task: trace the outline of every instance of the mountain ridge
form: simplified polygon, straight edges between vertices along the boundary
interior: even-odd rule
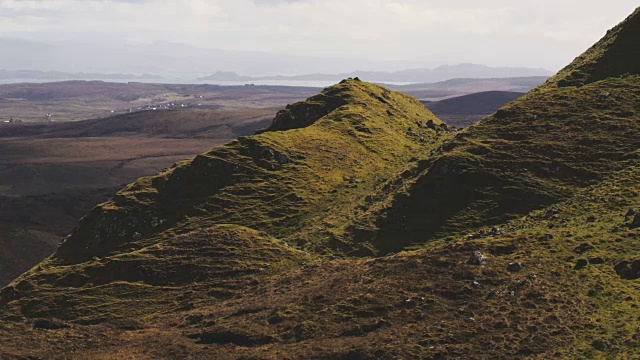
[[[604,37],[557,74],[548,80],[544,87],[581,86],[610,77],[621,77],[640,74],[640,66],[636,60],[640,55],[640,41],[637,36],[640,31],[640,7],[620,24],[608,31]]]
[[[322,95],[280,112],[269,131],[234,142],[125,187],[114,199],[95,208],[54,255],[0,291],[0,338],[8,355],[106,357],[117,355],[138,357],[367,359],[372,358],[634,358],[640,356],[640,295],[638,291],[640,247],[640,75],[600,77],[597,67],[582,73],[589,82],[555,86],[552,80],[463,131],[451,131],[412,98],[352,79],[328,89]],[[640,31],[626,21],[616,31]],[[346,103],[328,101],[335,91]],[[19,348],[28,338],[32,349]],[[582,66],[580,57],[569,68]]]

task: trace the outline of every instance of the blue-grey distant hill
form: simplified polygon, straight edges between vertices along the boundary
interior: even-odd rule
[[[271,80],[284,81],[338,81],[351,77],[359,77],[366,81],[379,82],[398,82],[415,83],[438,82],[456,78],[506,78],[529,77],[548,77],[552,74],[547,70],[540,68],[508,67],[492,67],[484,65],[465,63],[466,64],[448,65],[441,66],[433,69],[411,69],[392,72],[374,71],[356,71],[347,73],[331,74],[312,74],[289,76],[280,75],[274,76],[245,76],[232,72],[221,71],[205,77],[199,78],[200,81],[260,81]]]

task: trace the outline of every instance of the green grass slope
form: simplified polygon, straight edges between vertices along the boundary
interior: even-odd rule
[[[417,100],[356,80],[346,81],[305,102],[288,107],[259,135],[243,138],[130,185],[86,216],[54,256],[27,272],[0,293],[0,354],[7,357],[80,358],[362,359],[379,358],[476,359],[559,358],[632,359],[640,357],[640,204],[640,75],[603,74],[583,66],[579,57],[574,65],[591,79],[577,85],[544,85],[454,137]],[[600,58],[605,59],[634,28],[636,14],[607,36],[613,38]],[[628,63],[638,47],[627,49],[612,59]]]
[[[597,182],[613,172],[624,168],[635,158],[640,147],[640,76],[632,76],[622,79],[614,78],[600,81],[579,88],[571,87],[538,90],[506,106],[493,115],[458,135],[440,150],[440,154],[420,164],[409,177],[406,193],[399,193],[389,209],[377,209],[368,216],[379,219],[380,232],[370,234],[372,238],[392,239],[400,236],[411,237],[414,242],[428,241],[434,234],[462,232],[474,227],[501,223],[509,219],[568,198],[578,189]],[[604,99],[602,93],[611,94]]]
[[[210,289],[225,279],[235,276],[230,264],[208,265],[221,257],[241,266],[250,260],[236,253],[248,251],[257,257],[271,258],[265,263],[291,262],[285,255],[279,259],[261,243],[227,243],[222,247],[229,255],[213,252],[210,258],[196,255],[209,240],[220,236],[221,227],[242,227],[247,232],[259,232],[261,237],[304,254],[373,255],[388,250],[384,246],[351,238],[348,230],[365,204],[372,202],[372,194],[382,192],[411,162],[428,156],[447,136],[446,127],[415,99],[380,87],[355,80],[349,80],[326,90],[320,97],[336,97],[343,105],[327,109],[317,107],[319,97],[291,106],[292,111],[307,114],[316,111],[322,115],[300,118],[304,126],[286,131],[275,131],[284,116],[290,121],[294,119],[287,110],[275,119],[273,125],[260,135],[243,138],[179,164],[153,177],[143,178],[119,191],[113,200],[97,206],[86,216],[53,256],[20,278],[3,293],[2,301],[14,316],[53,316],[88,323],[132,314],[122,311],[141,301],[137,315],[146,316],[171,309],[173,298],[187,286],[198,284]],[[170,249],[187,238],[194,252],[175,253]],[[96,303],[82,301],[82,295],[97,299]],[[221,285],[220,294],[233,292]],[[431,121],[433,129],[418,125]],[[213,268],[221,273],[213,276],[209,271]],[[134,299],[123,294],[136,294]],[[74,301],[72,293],[80,294]]]
[[[12,301],[4,306],[0,332],[0,353],[7,357],[106,359],[117,357],[131,358],[318,359],[420,358],[439,359],[546,359],[553,358],[632,359],[640,357],[640,320],[639,272],[629,271],[640,258],[640,228],[633,228],[633,218],[625,216],[630,208],[640,209],[640,159],[634,159],[627,168],[610,174],[603,181],[576,192],[570,199],[498,226],[504,233],[475,238],[447,237],[435,240],[414,251],[372,259],[329,260],[308,257],[254,231],[236,226],[225,226],[179,237],[139,252],[145,257],[169,262],[177,271],[179,265],[195,268],[191,260],[199,257],[199,269],[192,272],[198,283],[180,287],[164,284],[161,293],[154,292],[132,265],[123,275],[107,268],[117,257],[104,258],[93,287],[68,287],[54,297],[56,272],[65,269],[45,263],[39,271],[49,277],[28,276],[15,287],[28,287],[46,301]],[[78,316],[72,312],[84,308],[87,314],[101,313],[111,320]],[[472,264],[469,259],[478,250],[487,260],[481,265]],[[128,276],[120,281],[105,283],[104,276]],[[257,253],[239,249],[247,244],[264,250]],[[142,268],[156,282],[158,269]],[[174,276],[185,276],[187,268],[181,268]],[[223,247],[236,248],[234,257]],[[3,291],[5,301],[13,288]],[[218,272],[236,270],[232,276]],[[235,256],[244,262],[231,264]],[[15,310],[14,320],[6,319]]]

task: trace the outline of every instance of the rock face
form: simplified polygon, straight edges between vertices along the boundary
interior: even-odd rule
[[[268,128],[257,131],[260,133],[271,131],[281,131],[307,127],[336,109],[348,103],[351,99],[344,94],[338,87],[325,89],[321,94],[310,98],[305,101],[290,105],[278,112],[272,123]]]

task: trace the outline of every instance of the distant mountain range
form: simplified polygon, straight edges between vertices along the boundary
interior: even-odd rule
[[[198,78],[199,81],[266,81],[271,80],[284,81],[339,81],[346,78],[359,77],[366,81],[379,82],[405,82],[416,83],[437,82],[457,78],[502,78],[548,76],[553,75],[550,71],[540,68],[506,67],[493,67],[476,64],[465,63],[454,65],[446,65],[431,69],[411,69],[393,72],[371,71],[356,71],[347,73],[331,74],[312,74],[289,76],[245,76],[232,72],[219,71],[209,76]]]
[[[423,67],[435,67],[442,63],[424,60],[390,61],[362,58],[305,56],[297,54],[198,48],[187,44],[166,42],[158,42],[150,44],[133,44],[117,42],[111,42],[107,39],[98,39],[88,42],[78,42],[16,39],[0,36],[0,69],[13,70],[51,70],[74,73],[78,72],[103,74],[107,73],[140,74],[145,73],[158,74],[175,82],[183,82],[207,75],[214,71],[231,71],[254,76],[260,76],[268,74],[280,74],[337,73],[360,69],[376,71],[387,71]]]

